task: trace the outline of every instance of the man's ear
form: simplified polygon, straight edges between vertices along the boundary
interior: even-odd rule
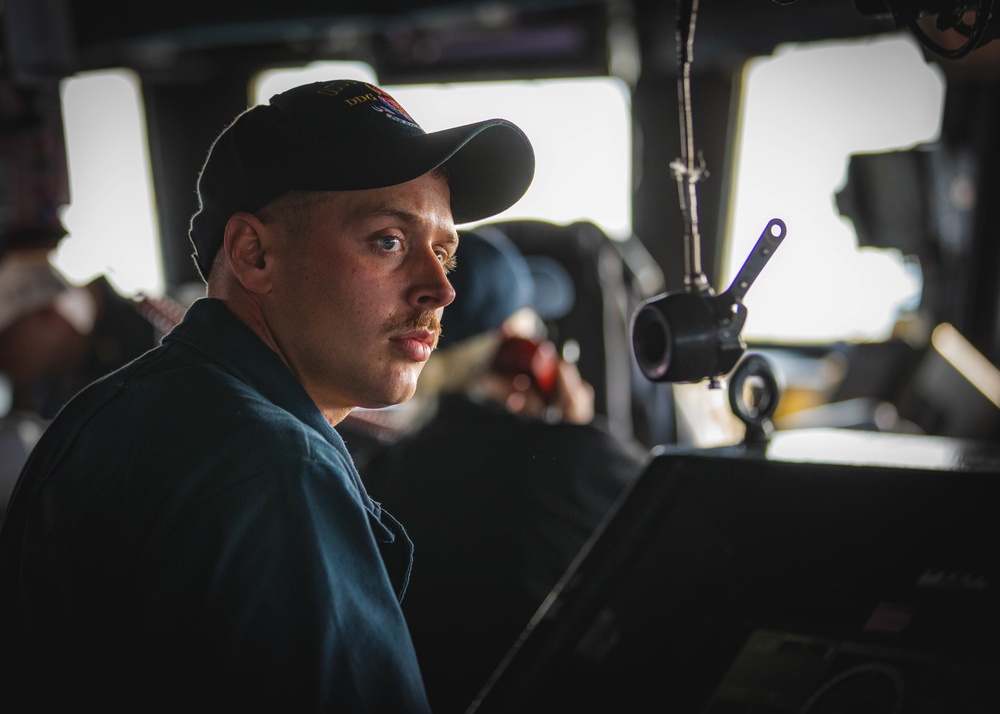
[[[229,218],[225,229],[223,250],[232,271],[246,290],[255,293],[264,293],[270,290],[270,279],[264,234],[266,229],[261,221],[249,212],[238,212]]]

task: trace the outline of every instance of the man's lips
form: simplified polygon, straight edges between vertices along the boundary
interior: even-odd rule
[[[392,341],[401,346],[408,357],[416,361],[425,362],[430,356],[436,345],[437,339],[437,333],[429,330],[418,329],[405,332],[392,337]]]

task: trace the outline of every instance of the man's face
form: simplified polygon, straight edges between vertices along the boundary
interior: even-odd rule
[[[273,289],[262,302],[264,316],[284,359],[321,410],[328,414],[333,410],[356,407],[377,408],[400,403],[412,397],[419,374],[437,343],[442,309],[454,299],[454,292],[446,276],[458,243],[450,206],[450,192],[445,178],[430,173],[405,184],[381,189],[334,192],[314,206],[311,220],[301,237],[272,240],[265,258],[274,260]]]

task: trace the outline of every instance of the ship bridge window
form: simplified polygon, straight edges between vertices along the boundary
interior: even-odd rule
[[[103,274],[123,294],[164,295],[164,278],[160,252],[145,122],[138,77],[131,70],[116,69],[81,73],[63,80],[60,89],[71,203],[61,208],[60,217],[67,234],[53,254],[52,261],[70,281],[81,285]]]
[[[748,341],[807,344],[840,341],[876,341],[888,338],[897,322],[919,303],[921,284],[919,264],[894,249],[859,247],[852,223],[838,212],[834,194],[843,187],[850,154],[905,149],[939,138],[945,87],[941,69],[925,61],[916,42],[906,35],[878,39],[780,47],[772,56],[752,60],[745,69],[743,100],[739,118],[731,220],[720,289],[726,289],[771,217],[785,220],[788,235],[744,298],[748,313],[743,333]]]

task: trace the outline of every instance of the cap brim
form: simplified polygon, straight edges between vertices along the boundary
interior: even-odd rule
[[[406,183],[443,165],[447,170],[454,222],[458,224],[473,222],[497,215],[516,203],[526,192],[534,176],[535,156],[529,140],[516,125],[504,119],[493,119],[434,132],[391,138],[367,149],[365,161],[331,171],[333,159],[314,175],[304,178],[297,187],[306,190],[355,190],[379,188]]]
[[[445,157],[442,163],[448,170],[454,222],[461,224],[484,219],[500,214],[520,200],[532,182],[535,166],[535,156],[529,140],[517,126],[505,120],[496,119],[428,134],[419,138],[442,151]]]

